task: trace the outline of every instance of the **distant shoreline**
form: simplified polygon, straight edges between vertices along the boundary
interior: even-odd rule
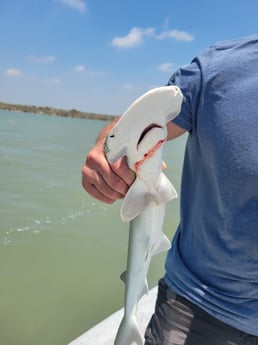
[[[97,113],[82,112],[75,109],[66,110],[50,107],[36,106],[28,105],[12,104],[1,102],[0,103],[0,110],[5,110],[19,112],[23,112],[48,115],[50,116],[53,115],[67,117],[86,119],[102,120],[107,121],[111,121],[117,117],[117,116],[113,115],[95,114]]]

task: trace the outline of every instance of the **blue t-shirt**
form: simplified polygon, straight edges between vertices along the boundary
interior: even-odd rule
[[[220,320],[242,331],[258,336],[258,35],[212,46],[187,65],[180,69],[171,77],[169,84],[177,85],[181,88],[184,98],[181,112],[174,122],[189,131],[182,176],[180,223],[172,243],[172,247],[167,256],[165,280],[171,289],[188,299]]]

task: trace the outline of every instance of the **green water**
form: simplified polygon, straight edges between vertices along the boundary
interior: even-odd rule
[[[76,119],[0,111],[0,294],[0,345],[65,345],[108,315],[122,306],[123,300],[123,285],[119,279],[120,273],[125,270],[127,245],[128,225],[121,222],[119,216],[120,203],[110,206],[99,203],[87,195],[81,187],[81,167],[86,153],[94,143],[97,133],[107,123],[99,121]],[[166,144],[164,158],[168,166],[166,173],[179,192],[180,177],[185,138],[178,138],[175,142]],[[171,238],[178,222],[178,200],[168,203],[164,230]],[[152,261],[149,277],[150,286],[154,286],[162,274],[165,255],[161,254]]]

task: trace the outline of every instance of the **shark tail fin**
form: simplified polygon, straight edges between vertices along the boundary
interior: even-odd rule
[[[129,221],[133,219],[137,216],[142,213],[143,209],[147,206],[148,203],[153,202],[159,205],[160,204],[165,203],[174,198],[177,197],[177,193],[175,189],[169,180],[164,173],[161,173],[157,182],[157,188],[153,191],[149,191],[145,182],[138,178],[135,181],[129,189],[125,197],[122,205],[120,214],[123,221]]]
[[[119,327],[115,340],[114,345],[143,345],[143,340],[138,327],[135,317],[126,318],[124,317]]]

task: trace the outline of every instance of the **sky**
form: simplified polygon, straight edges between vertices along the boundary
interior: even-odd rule
[[[165,85],[171,75],[177,68],[190,62],[197,55],[213,43],[258,33],[258,0],[180,0],[54,0],[0,0],[0,101],[4,102],[54,107],[106,114],[118,115],[124,112],[131,102],[148,90],[155,87]]]

